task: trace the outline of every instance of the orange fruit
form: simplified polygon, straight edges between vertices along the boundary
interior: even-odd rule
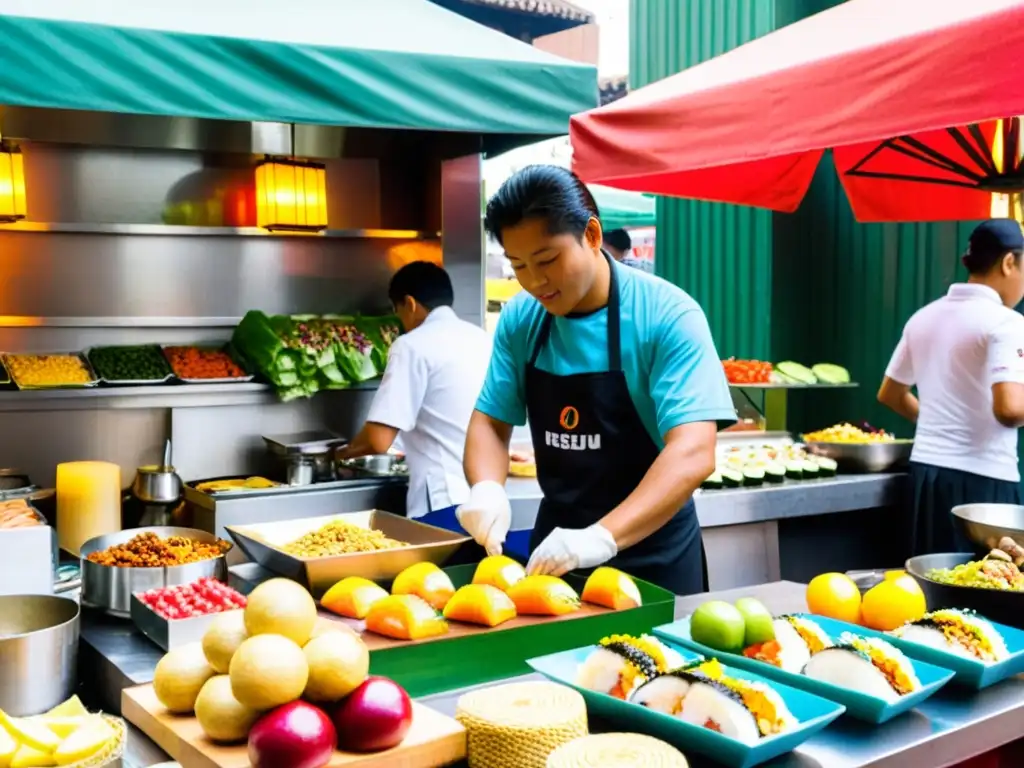
[[[808,585],[806,592],[806,602],[811,613],[855,624],[859,622],[861,611],[861,594],[855,582],[843,573],[827,573],[816,576]]]
[[[920,619],[927,611],[926,599],[919,585],[913,577],[904,574],[893,578],[885,580],[868,591],[864,596],[862,604],[863,621],[865,626],[880,631],[892,630],[908,622]]]

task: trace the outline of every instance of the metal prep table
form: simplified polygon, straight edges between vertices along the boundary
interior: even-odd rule
[[[942,689],[917,709],[878,728],[844,717],[788,755],[772,762],[773,768],[945,768],[993,750],[1024,735],[1024,680],[1020,676],[976,694],[953,688]],[[107,691],[99,703],[112,712],[120,709],[104,699],[118,696],[123,687],[150,682],[161,651],[124,622],[83,620],[81,667],[95,670],[95,681]],[[758,597],[775,614],[806,610],[803,585],[790,582],[778,582],[750,588],[679,598],[676,603],[676,617],[686,616],[699,604],[708,599],[734,600],[742,596]],[[146,736],[130,725],[129,748],[123,761],[125,768],[147,768],[168,759]],[[461,690],[421,698],[421,702],[451,715]],[[715,765],[693,755],[690,764],[698,768]],[[514,680],[538,679],[537,675],[525,675]]]

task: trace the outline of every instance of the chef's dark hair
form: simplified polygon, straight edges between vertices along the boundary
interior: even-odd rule
[[[442,306],[452,306],[454,298],[452,282],[447,272],[441,267],[431,262],[423,261],[416,261],[405,265],[394,274],[389,285],[388,296],[393,305],[397,306],[403,302],[406,296],[410,296],[429,310]]]
[[[632,243],[630,235],[625,229],[620,228],[603,233],[603,237],[604,243],[622,252],[629,251],[632,247]]]
[[[544,164],[527,166],[507,179],[487,203],[484,223],[485,231],[499,243],[503,245],[503,231],[528,219],[542,219],[550,235],[571,234],[581,239],[591,217],[599,219],[599,210],[592,194],[583,182],[572,172],[562,167]]]

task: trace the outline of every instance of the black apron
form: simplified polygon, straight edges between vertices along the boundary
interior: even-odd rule
[[[580,529],[598,522],[635,490],[660,452],[634,407],[622,368],[620,334],[620,297],[615,265],[606,253],[611,272],[608,312],[608,371],[560,376],[537,369],[535,362],[550,333],[554,316],[546,315],[525,371],[526,406],[543,498],[530,541],[531,553],[555,527]],[[607,564],[679,595],[697,594],[708,590],[701,532],[692,499],[671,520],[651,536],[620,553]]]
[[[963,504],[986,503],[1020,505],[1021,491],[1018,483],[921,463],[911,462],[909,471],[907,508],[910,512],[909,526],[911,555],[955,552],[974,552],[984,554],[964,536],[955,523],[951,510]]]

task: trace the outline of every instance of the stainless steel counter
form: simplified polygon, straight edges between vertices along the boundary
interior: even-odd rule
[[[842,539],[847,542],[844,556],[849,560],[841,569],[881,566],[891,563],[870,560],[880,556],[875,542],[858,541],[851,527],[862,528],[875,522],[874,516],[861,517],[860,510],[881,510],[897,505],[906,474],[868,474],[803,481],[789,481],[776,485],[699,492],[695,498],[698,517],[702,528],[710,586],[715,590],[767,583],[782,579],[788,573],[802,580],[811,564],[783,557],[783,552],[806,552],[810,549],[822,549],[822,541],[811,532],[814,518],[835,515],[827,540]],[[528,530],[533,528],[542,494],[536,479],[510,478],[506,485],[512,507],[512,530]]]
[[[976,694],[953,688],[943,689],[912,712],[877,728],[844,717],[785,757],[771,763],[774,768],[937,768],[955,765],[1009,743],[1024,735],[1024,678],[1015,678]],[[119,631],[114,623],[86,621],[82,629],[83,664],[94,667],[111,694],[127,685],[149,682],[160,650],[124,625]],[[805,611],[804,586],[785,581],[748,588],[676,599],[676,617],[688,615],[696,605],[710,598],[734,600],[741,596],[756,596],[774,613]],[[132,728],[125,763],[128,768],[146,768],[167,759],[145,736]],[[451,715],[459,696],[466,691],[456,691],[423,698],[422,702]],[[690,762],[696,768],[715,765],[698,757]],[[535,679],[531,674],[518,679]]]
[[[766,521],[883,507],[896,502],[904,480],[905,474],[884,474],[847,475],[815,480],[787,481],[783,484],[700,492],[695,499],[699,519],[703,529],[726,526],[760,523]],[[513,510],[513,530],[532,529],[542,494],[536,479],[509,478],[506,486]]]

